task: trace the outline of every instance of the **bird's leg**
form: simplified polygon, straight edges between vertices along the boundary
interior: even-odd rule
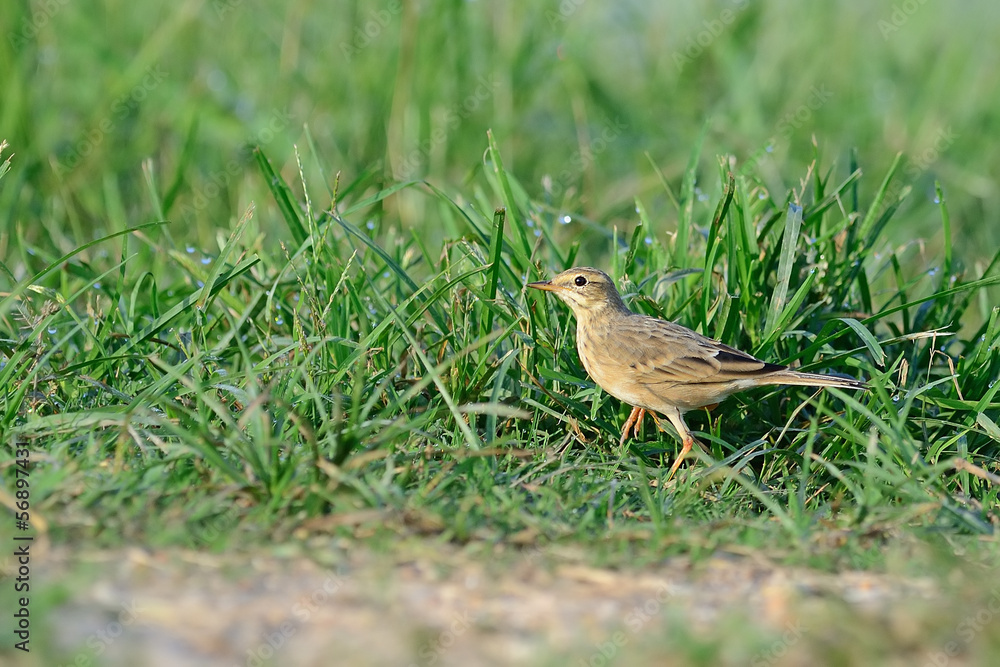
[[[682,447],[670,470],[666,481],[669,482],[677,470],[687,454],[692,448],[695,441],[692,436],[688,435],[682,439]]]
[[[682,445],[681,450],[671,467],[666,481],[670,481],[674,475],[687,454],[691,449],[695,441],[683,420],[681,412],[677,408],[664,413],[678,433],[682,440]]]
[[[631,429],[634,436],[638,436],[638,430],[640,426],[646,410],[639,407],[633,407],[633,408],[623,427],[620,440],[620,446],[623,446],[628,438],[630,429]]]

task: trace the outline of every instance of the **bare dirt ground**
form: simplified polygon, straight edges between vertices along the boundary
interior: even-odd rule
[[[58,665],[151,666],[383,666],[570,665],[574,666],[703,664],[786,665],[828,664],[821,651],[844,652],[849,665],[851,651],[840,645],[852,637],[841,625],[862,623],[855,635],[866,636],[865,625],[889,635],[894,645],[915,647],[917,654],[880,664],[924,664],[921,642],[922,615],[941,593],[931,579],[905,579],[861,572],[823,573],[804,568],[779,567],[756,555],[717,554],[695,563],[686,558],[674,558],[629,572],[591,566],[573,550],[503,549],[473,557],[455,546],[426,543],[376,555],[348,542],[314,552],[256,557],[138,549],[86,552],[58,548],[51,552],[37,578],[64,590],[46,615],[47,632],[38,639],[57,646]],[[52,664],[33,658],[17,664]]]

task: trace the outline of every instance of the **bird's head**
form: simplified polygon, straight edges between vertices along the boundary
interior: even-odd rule
[[[530,283],[526,286],[536,289],[552,292],[569,305],[577,316],[593,314],[607,308],[628,311],[611,278],[600,270],[588,267],[576,267],[556,275],[552,280]]]

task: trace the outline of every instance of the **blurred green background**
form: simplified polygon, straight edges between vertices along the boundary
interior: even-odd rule
[[[336,172],[344,195],[360,195],[396,181],[419,178],[460,193],[481,166],[488,127],[494,131],[508,167],[531,196],[554,212],[593,222],[564,228],[585,241],[582,259],[599,263],[609,229],[634,226],[636,196],[671,230],[675,215],[653,164],[675,190],[705,128],[700,177],[705,208],[719,190],[717,155],[732,155],[736,166],[754,168],[777,200],[794,187],[815,155],[841,179],[849,173],[852,147],[864,172],[862,200],[868,202],[897,151],[907,155],[902,181],[914,187],[893,232],[902,243],[924,234],[931,259],[940,245],[940,213],[931,203],[935,178],[943,182],[953,220],[957,255],[969,266],[992,255],[998,242],[1000,153],[990,146],[1000,127],[1000,5],[989,0],[877,2],[710,1],[601,3],[584,0],[555,2],[405,1],[267,3],[253,0],[195,0],[164,2],[18,1],[0,5],[0,137],[10,142],[15,166],[0,192],[0,229],[6,248],[22,234],[27,242],[64,251],[105,232],[164,216],[178,242],[208,244],[253,201],[258,205],[257,228],[276,249],[282,228],[247,146],[258,143],[300,190],[293,146],[298,145],[315,207],[326,207]],[[391,223],[447,237],[419,188],[391,200]],[[164,211],[154,210],[146,179],[164,196]]]

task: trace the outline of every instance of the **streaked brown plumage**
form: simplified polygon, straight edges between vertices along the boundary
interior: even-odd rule
[[[595,382],[611,395],[634,407],[623,427],[620,441],[623,445],[630,433],[636,434],[646,410],[667,417],[682,439],[682,450],[670,469],[671,478],[695,442],[682,417],[686,411],[703,407],[713,407],[731,394],[755,387],[769,385],[791,385],[866,389],[866,384],[856,380],[790,370],[785,366],[768,363],[675,323],[634,313],[625,305],[608,274],[594,268],[577,267],[557,275],[550,281],[530,283],[528,287],[552,292],[570,306],[577,320],[577,348],[584,367]]]

